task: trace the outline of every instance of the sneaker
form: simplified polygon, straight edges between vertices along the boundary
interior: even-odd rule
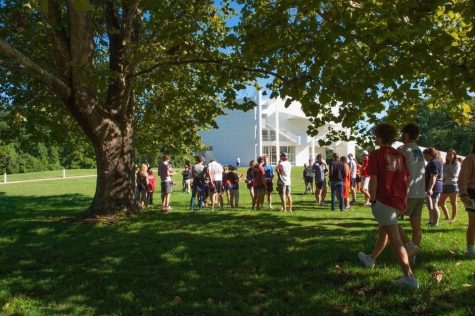
[[[364,206],[371,206],[372,205],[371,202],[366,202],[368,203],[364,203]]]
[[[372,268],[375,266],[375,262],[374,261],[370,256],[365,254],[366,253],[360,252],[358,253],[358,257],[363,264],[364,264],[366,268]]]
[[[324,201],[320,203],[321,206],[325,206],[326,204]]]
[[[410,258],[416,255],[419,251],[420,250],[418,246],[417,245],[413,245],[409,247],[406,247],[406,250],[409,258]]]
[[[211,207],[211,211],[214,212],[215,211],[214,207]]]
[[[414,289],[418,289],[419,287],[419,283],[416,278],[412,275],[410,276],[403,276],[402,278],[393,281],[393,284],[399,286],[406,286]]]
[[[268,206],[269,211],[270,210],[273,210],[273,208],[271,204]]]

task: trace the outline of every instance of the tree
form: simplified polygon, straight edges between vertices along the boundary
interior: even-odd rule
[[[288,96],[288,104],[293,100],[301,101],[306,114],[314,118],[309,133],[317,133],[315,128],[329,121],[341,122],[344,127],[355,127],[354,135],[335,134],[343,139],[364,133],[367,125],[357,123],[378,121],[378,114],[385,110],[391,120],[413,116],[421,99],[431,96],[436,100],[450,98],[453,102],[454,113],[468,113],[464,103],[475,86],[474,29],[475,4],[468,0],[444,1],[410,1],[342,0],[322,1],[250,0],[222,1],[216,6],[214,1],[152,0],[95,1],[81,0],[41,0],[29,2],[11,0],[1,3],[0,26],[0,63],[5,74],[3,81],[9,91],[8,95],[22,95],[40,82],[65,106],[91,142],[95,151],[98,173],[96,192],[89,214],[112,213],[133,208],[134,156],[134,138],[137,121],[182,109],[174,131],[185,125],[181,120],[189,120],[191,128],[184,135],[193,135],[196,122],[209,122],[226,108],[249,108],[250,102],[236,103],[236,94],[259,76],[271,78],[267,86],[274,95]],[[168,128],[163,135],[171,134]]]
[[[211,1],[131,1],[43,0],[36,2],[5,1],[1,3],[0,28],[0,63],[4,74],[2,87],[12,99],[23,97],[31,90],[41,91],[39,83],[48,88],[47,92],[62,103],[86,135],[94,148],[98,172],[96,190],[92,204],[88,211],[89,215],[107,214],[134,209],[134,145],[136,105],[147,99],[159,102],[161,94],[179,90],[181,95],[158,106],[159,111],[165,109],[175,102],[187,102],[191,112],[186,118],[192,121],[206,121],[222,112],[224,107],[250,107],[249,103],[240,104],[236,103],[236,91],[245,87],[242,83],[254,78],[259,69],[253,69],[235,61],[237,54],[226,50],[228,31],[225,21],[229,8],[225,3],[219,11]],[[53,102],[47,113],[57,112],[58,102]]]

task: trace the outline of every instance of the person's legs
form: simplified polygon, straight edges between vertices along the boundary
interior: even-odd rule
[[[258,192],[256,191],[256,187],[253,187],[252,190],[252,195],[251,193],[252,199],[252,210],[256,210],[255,209],[257,202],[258,196]]]
[[[452,209],[452,213],[450,218],[453,222],[454,221],[457,215],[458,211],[457,199],[458,193],[456,192],[454,192],[449,195],[449,196]]]
[[[293,203],[290,190],[290,186],[287,186],[286,191],[286,197],[288,206],[287,208],[289,212],[290,212],[294,211],[292,210],[293,206]]]
[[[414,214],[409,217],[410,223],[412,230],[412,243],[417,246],[420,247],[422,237],[421,220],[421,216]]]
[[[336,184],[335,182],[331,182],[331,188],[330,186],[331,192],[331,210],[334,211],[336,206],[336,196],[337,192],[336,188]]]
[[[448,197],[448,194],[444,193],[442,193],[439,200],[438,205],[439,206],[440,206],[445,216],[445,219],[448,220],[450,219],[449,216],[448,210],[446,205],[446,201]]]
[[[343,186],[343,182],[341,181],[336,184],[336,190],[339,197],[339,208],[342,213],[344,209],[344,205]]]
[[[388,242],[388,235],[383,227],[384,226],[379,226],[378,234],[378,238],[376,242],[372,252],[371,252],[370,256],[374,263],[379,256],[385,248]]]
[[[355,204],[356,202],[356,179],[351,179],[351,185],[350,189],[351,193],[351,204]]]
[[[236,207],[236,209],[239,205],[239,200],[240,194],[239,190],[235,190],[233,191],[234,197],[234,207]]]
[[[398,263],[403,271],[404,276],[410,276],[413,274],[410,266],[408,257],[406,249],[403,244],[400,237],[399,230],[399,225],[387,225],[383,226],[383,227],[387,234],[395,257],[397,259]]]
[[[435,192],[431,198],[432,199],[433,211],[433,223],[434,225],[438,225],[440,216],[440,212],[438,206],[438,201],[439,195],[436,193]]]
[[[327,191],[326,184],[324,184],[321,194],[321,203],[322,205],[325,204],[325,200]]]
[[[315,197],[315,199],[317,204],[321,204],[321,200],[322,188],[319,183],[318,185],[316,182]]]
[[[194,208],[195,200],[197,192],[195,189],[192,189],[191,194],[190,206],[190,210],[193,210]]]
[[[475,211],[468,211],[468,218],[469,222],[466,235],[467,245],[468,254],[470,254],[470,253],[475,256],[475,250],[474,246],[475,236]]]
[[[284,193],[285,187],[283,186],[279,186],[278,188],[278,192],[280,197],[281,203],[281,211],[286,211],[286,200],[285,191]]]

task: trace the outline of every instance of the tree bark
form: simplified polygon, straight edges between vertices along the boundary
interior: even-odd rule
[[[86,217],[109,215],[136,210],[135,187],[135,168],[133,140],[134,136],[134,129],[132,117],[123,122],[116,122],[110,119],[103,119],[94,136],[92,141],[95,152],[97,165],[97,178],[96,189],[93,201],[86,213]]]

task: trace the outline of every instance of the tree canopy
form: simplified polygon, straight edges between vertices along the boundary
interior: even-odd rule
[[[353,129],[351,137],[364,136],[369,123],[378,121],[384,111],[390,120],[398,124],[413,119],[424,100],[431,96],[435,107],[445,108],[464,124],[472,118],[470,108],[466,103],[475,87],[474,28],[475,4],[468,0],[326,1],[251,0],[220,1],[150,0],[95,1],[91,0],[49,0],[27,1],[7,0],[0,3],[0,87],[9,104],[28,104],[60,121],[66,111],[79,126],[93,146],[98,167],[97,191],[89,213],[108,213],[132,208],[135,146],[157,146],[159,138],[170,150],[182,148],[184,143],[197,142],[196,131],[199,126],[213,126],[213,119],[227,108],[251,108],[251,101],[237,102],[237,95],[258,78],[268,78],[267,90],[273,95],[300,101],[306,114],[313,118],[309,133],[316,133],[316,127],[333,120]],[[349,137],[334,130],[334,136]]]

